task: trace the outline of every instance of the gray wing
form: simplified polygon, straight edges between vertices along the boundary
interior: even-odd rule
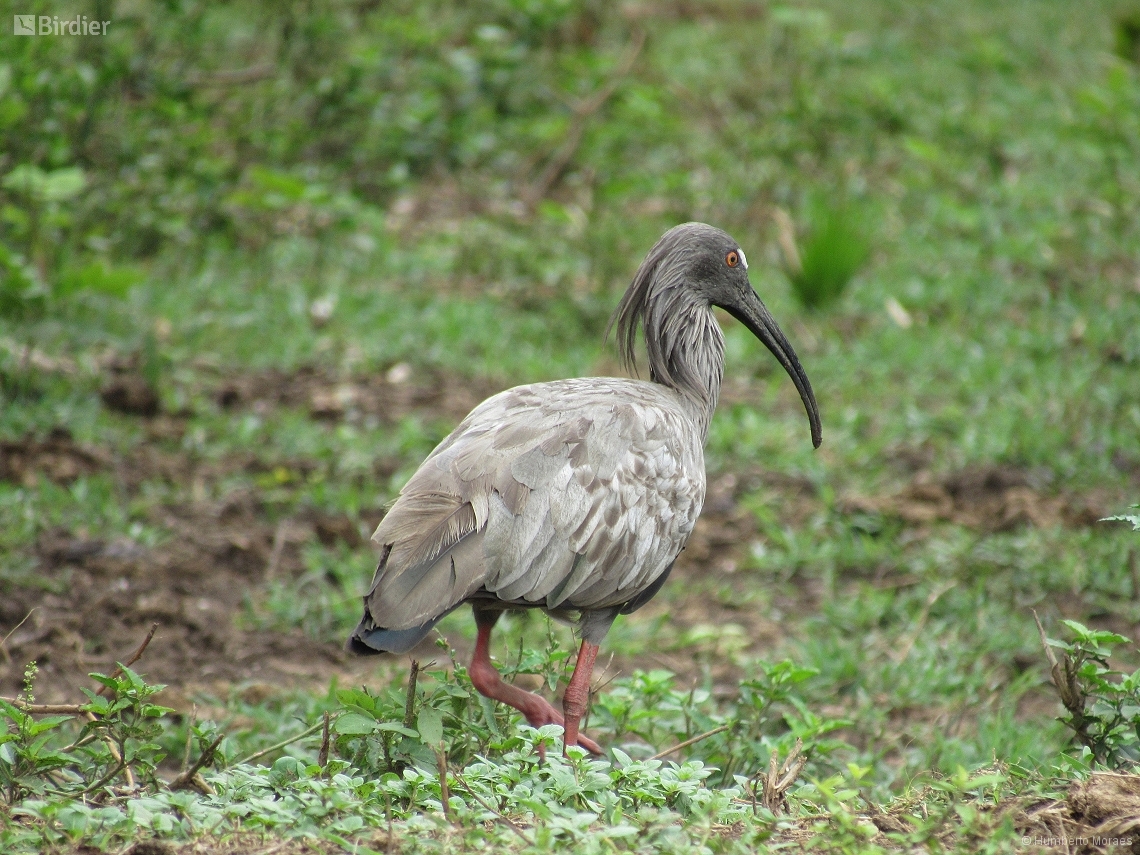
[[[518,387],[483,402],[429,457],[410,480],[372,538],[385,552],[366,602],[374,623],[394,630],[420,626],[481,590],[505,601],[554,609],[603,609],[626,604],[664,574],[690,535],[704,499],[703,441],[671,391],[657,385],[618,379],[595,378]]]

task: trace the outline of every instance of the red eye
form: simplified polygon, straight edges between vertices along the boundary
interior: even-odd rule
[[[737,267],[740,261],[739,254],[735,251],[730,251],[726,257],[726,264],[730,267]]]

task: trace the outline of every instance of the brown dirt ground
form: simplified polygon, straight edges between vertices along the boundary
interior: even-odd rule
[[[1110,513],[1107,495],[1078,494],[1067,492],[1051,495],[1034,486],[1031,472],[1009,465],[971,467],[939,477],[922,468],[903,489],[891,495],[879,496],[849,495],[841,501],[840,508],[848,513],[870,512],[897,518],[910,526],[923,526],[938,522],[950,522],[983,531],[1006,531],[1027,525],[1042,527],[1060,526],[1079,527],[1092,525]]]
[[[1019,851],[1038,854],[1095,855],[1102,853],[1140,853],[1140,776],[1102,772],[1093,774],[1087,780],[1072,782],[1064,798],[1052,799],[1010,798],[996,804],[978,805],[980,817],[979,828],[996,827],[1006,818],[1011,819],[1013,826],[1022,836]],[[885,834],[914,832],[914,824],[911,819],[922,793],[909,800],[896,802],[887,813],[873,808],[867,817],[880,832],[872,841],[893,849]],[[967,851],[970,841],[955,824],[948,823],[935,833],[940,843],[948,850]],[[980,850],[985,838],[978,837],[973,842]]]
[[[1105,852],[1140,853],[1140,776],[1109,773],[1095,773],[1086,780],[1073,783],[1064,799],[1042,801],[1022,807],[1015,821],[1018,829],[1023,833],[1027,852],[1070,853],[1074,855],[1098,855]]]
[[[286,578],[302,573],[302,547],[315,540],[367,550],[366,538],[382,514],[376,508],[355,519],[310,512],[275,524],[256,491],[237,491],[218,501],[191,498],[212,493],[202,487],[237,472],[263,472],[270,466],[250,452],[215,461],[195,460],[177,448],[188,419],[185,414],[156,412],[140,378],[121,365],[110,369],[102,394],[105,405],[142,420],[146,438],[126,455],[76,442],[62,429],[44,437],[0,442],[0,479],[31,486],[41,478],[65,484],[95,472],[110,472],[125,496],[137,495],[142,485],[155,479],[184,487],[185,504],[151,508],[150,521],[173,535],[154,549],[102,537],[95,531],[43,531],[34,549],[37,586],[4,591],[0,610],[0,696],[19,690],[25,663],[38,661],[37,699],[42,702],[75,702],[90,670],[109,670],[134,649],[154,622],[160,628],[138,667],[150,680],[171,686],[163,700],[174,706],[199,687],[219,692],[235,684],[327,686],[333,674],[355,684],[376,671],[377,661],[348,658],[335,643],[319,642],[300,632],[262,632],[242,627],[237,620],[248,598],[271,576]],[[651,604],[644,611],[649,620],[668,607],[673,627],[740,625],[751,648],[768,649],[782,636],[781,626],[758,610],[707,596],[708,584],[738,587],[746,582],[736,574],[758,536],[752,515],[738,504],[740,495],[762,489],[776,498],[784,519],[803,521],[823,507],[811,482],[755,470],[714,476],[702,519],[674,573],[692,583],[697,593],[687,599]],[[215,375],[199,392],[223,408],[300,408],[316,419],[345,420],[373,417],[386,424],[412,412],[454,423],[496,388],[445,374],[412,378],[407,367],[395,366],[383,376],[343,379],[316,368]],[[921,528],[943,519],[986,530],[1024,525],[1087,525],[1106,512],[1087,496],[1050,495],[1033,487],[1024,471],[1002,467],[964,471],[941,479],[921,469],[901,493],[880,497],[847,497],[840,506],[849,513],[875,512]],[[698,676],[692,653],[661,651],[638,663]],[[779,603],[783,611],[815,609],[822,592],[803,588],[797,602]],[[379,460],[376,477],[389,478],[399,461]],[[289,467],[303,472],[317,464],[297,459]]]

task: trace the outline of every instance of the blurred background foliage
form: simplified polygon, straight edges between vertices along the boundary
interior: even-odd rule
[[[847,283],[870,253],[866,222],[851,227],[848,200],[880,197],[879,257],[894,252],[908,225],[941,196],[935,226],[970,233],[979,253],[1040,275],[1059,276],[1066,253],[1101,258],[1137,239],[1137,104],[1131,17],[1104,15],[1104,53],[1053,51],[1028,32],[989,33],[940,5],[882,3],[862,12],[727,0],[678,4],[503,0],[472,4],[319,0],[304,5],[181,0],[114,4],[103,0],[77,11],[115,20],[106,38],[6,38],[0,78],[0,267],[4,275],[2,311],[83,288],[121,293],[141,279],[137,264],[169,250],[194,259],[218,244],[255,250],[287,236],[373,249],[385,241],[385,225],[412,213],[472,222],[449,240],[454,272],[530,299],[535,287],[578,298],[620,286],[634,257],[666,226],[687,218],[712,218],[752,241],[769,234],[772,207],[788,209],[806,241],[801,268],[790,272],[804,301],[812,306]],[[1088,39],[1073,7],[1045,6],[1038,25]],[[909,54],[892,33],[921,19],[929,25],[930,55]],[[41,3],[30,11],[67,16],[68,10]],[[1019,235],[1007,227],[1012,215],[1025,221]],[[1033,174],[1053,178],[1017,188]]]
[[[97,3],[92,18],[114,17],[109,37],[98,39],[10,38],[0,70],[0,169],[3,173],[3,240],[5,265],[23,288],[35,281],[51,289],[95,258],[115,267],[174,248],[201,252],[211,240],[258,249],[282,235],[324,239],[347,233],[368,245],[397,193],[429,177],[464,171],[496,183],[529,176],[535,156],[558,144],[574,114],[573,99],[587,95],[604,79],[610,62],[601,48],[628,35],[629,26],[604,3],[502,1],[482,4],[318,2],[301,6],[248,2],[218,4],[191,2],[121,4]],[[95,286],[126,281],[121,276],[88,277]]]

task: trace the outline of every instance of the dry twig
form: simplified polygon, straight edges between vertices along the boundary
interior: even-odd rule
[[[929,594],[913,630],[910,635],[892,658],[896,665],[900,665],[907,659],[926,624],[933,606],[939,598],[956,586],[956,582],[950,581],[936,588]]]
[[[38,607],[32,607],[27,613],[0,641],[0,655],[6,663],[11,663],[11,658],[7,650],[6,644],[8,640],[28,619]]]
[[[154,622],[142,642],[123,663],[118,663],[110,675],[111,679],[115,679],[122,675],[124,668],[128,668],[140,659],[151,641],[159,625],[158,622]],[[108,735],[102,733],[101,738],[109,750],[111,755],[122,767],[129,788],[133,788],[135,784],[132,771],[129,765],[124,763],[120,751]],[[109,691],[109,687],[104,684],[96,691],[96,696],[104,696],[105,692]],[[96,717],[93,713],[89,712],[85,714],[89,722],[96,722]]]
[[[712,736],[730,729],[734,726],[735,722],[730,722],[686,740],[666,750],[659,752],[648,759],[651,760],[659,760],[675,752],[683,749]]]
[[[8,702],[23,712],[35,715],[78,715],[83,714],[83,705],[75,704],[30,704],[19,698],[5,697],[0,697],[0,701]]]
[[[417,660],[413,660],[411,664],[408,687],[406,696],[405,715],[403,725],[406,728],[411,729],[414,724],[416,686],[420,669],[420,665]]]
[[[236,765],[240,765],[250,763],[259,758],[289,745],[314,733],[323,727],[323,721],[308,728],[295,736],[290,737],[275,744],[255,752],[239,761]]]
[[[448,764],[446,751],[442,746],[436,749],[436,758],[440,784],[441,798],[441,805],[444,817],[447,821],[451,822],[449,798],[450,798],[448,783]]]
[[[197,706],[195,702],[192,706],[191,716],[188,723],[184,755],[180,768],[180,772],[185,772],[189,765],[193,741],[193,734],[196,723],[197,713]]]
[[[317,762],[322,769],[326,766],[328,761],[330,748],[330,713],[326,710],[323,715],[322,739],[320,748],[318,753]]]
[[[122,663],[117,665],[110,675],[110,679],[116,679],[123,674],[123,667],[128,668],[140,659],[151,641],[159,625],[157,622],[153,622],[145,638],[131,655]],[[102,696],[109,690],[109,686],[103,685],[96,692],[97,695]]]
[[[1082,744],[1092,747],[1092,741],[1089,736],[1085,714],[1085,696],[1079,688],[1071,658],[1065,656],[1063,665],[1056,657],[1049,643],[1042,625],[1035,610],[1033,614],[1050,668],[1051,678],[1066,709],[1072,717],[1072,726]]]
[[[212,791],[207,783],[201,777],[199,773],[202,768],[211,762],[218,747],[226,735],[220,733],[203,752],[196,762],[188,769],[174,778],[169,785],[169,789],[173,791],[184,789],[193,788],[204,794],[210,794]]]
[[[535,842],[515,823],[494,808],[480,796],[465,779],[461,773],[457,771],[453,773],[455,778],[479,804],[501,821],[529,846],[534,846]]]
[[[795,745],[785,760],[777,766],[778,759],[775,751],[770,755],[768,772],[762,781],[761,803],[773,813],[784,812],[787,808],[786,793],[795,782],[808,760],[802,753],[802,739],[797,739]]]
[[[789,214],[783,209],[777,206],[771,211],[777,227],[777,239],[785,260],[785,264],[789,272],[794,276],[800,276],[803,272],[802,260],[797,247],[794,224]]]
[[[276,575],[284,547],[287,523],[286,520],[281,520],[275,528],[270,555],[267,564],[265,574],[265,581],[269,582],[274,580]]]

